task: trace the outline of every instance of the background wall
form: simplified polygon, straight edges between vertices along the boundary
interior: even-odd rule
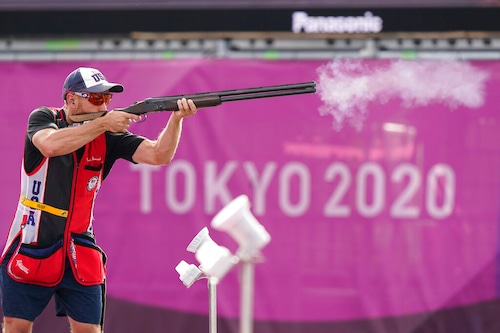
[[[498,89],[500,82],[498,61],[309,60],[191,59],[170,60],[66,61],[54,62],[1,62],[0,67],[4,117],[8,121],[1,132],[0,149],[4,157],[1,176],[0,219],[4,222],[0,237],[5,237],[18,197],[19,169],[27,116],[32,109],[41,105],[61,106],[60,91],[65,75],[78,66],[99,67],[110,80],[125,84],[125,93],[114,95],[112,107],[122,107],[147,97],[316,81],[319,93],[230,103],[200,110],[196,117],[186,119],[183,137],[175,159],[168,167],[151,168],[119,162],[105,182],[96,202],[95,227],[97,239],[109,256],[107,332],[190,332],[208,329],[208,293],[205,279],[185,289],[174,268],[180,260],[197,263],[186,247],[202,227],[209,226],[212,239],[234,252],[238,246],[228,235],[210,228],[210,220],[228,201],[241,194],[249,195],[253,213],[273,237],[262,253],[264,261],[255,266],[255,332],[497,332],[498,297],[499,143]],[[240,276],[237,266],[224,277],[218,288],[219,331],[228,332],[238,331]],[[146,122],[132,125],[131,131],[154,138],[168,119],[168,113],[150,115]],[[55,320],[50,307],[35,326],[40,331],[65,332],[66,319]]]

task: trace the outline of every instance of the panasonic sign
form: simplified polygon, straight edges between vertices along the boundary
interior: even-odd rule
[[[383,25],[383,21],[381,17],[375,16],[370,12],[365,12],[363,16],[309,16],[305,11],[297,11],[292,14],[292,31],[295,33],[299,33],[303,32],[308,33],[378,33],[382,31]]]

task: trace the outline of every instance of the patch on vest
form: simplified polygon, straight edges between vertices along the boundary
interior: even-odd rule
[[[90,192],[91,191],[97,186],[99,180],[98,176],[92,176],[94,177],[90,178],[87,184],[87,188]]]

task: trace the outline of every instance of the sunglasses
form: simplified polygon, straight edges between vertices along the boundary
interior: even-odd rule
[[[76,92],[68,92],[77,96],[82,97],[88,99],[89,102],[94,105],[99,106],[105,103],[105,104],[109,104],[112,98],[112,94],[108,92],[104,93],[96,93]]]

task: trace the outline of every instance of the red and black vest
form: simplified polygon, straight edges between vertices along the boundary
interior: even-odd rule
[[[27,173],[23,164],[21,175],[21,197],[10,229],[7,243],[1,258],[15,241],[19,241],[16,251],[9,261],[8,268],[9,274],[17,281],[49,286],[59,283],[62,278],[65,264],[68,258],[78,281],[85,285],[102,283],[105,277],[104,254],[95,243],[92,230],[93,212],[95,199],[101,185],[106,154],[106,137],[104,133],[77,151],[66,155],[42,159],[41,163],[31,172]],[[56,119],[66,117],[63,110],[54,110]],[[43,268],[48,271],[37,272]]]

